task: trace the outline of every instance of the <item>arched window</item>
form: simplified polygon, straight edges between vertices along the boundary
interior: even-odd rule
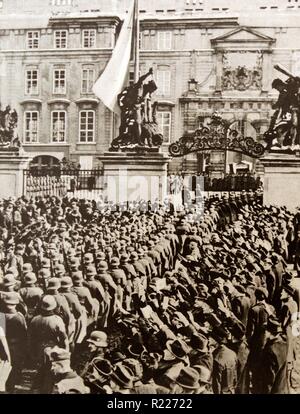
[[[30,164],[30,170],[35,171],[41,171],[45,170],[49,171],[50,170],[56,170],[60,168],[60,161],[55,157],[47,155],[42,155],[35,157]]]

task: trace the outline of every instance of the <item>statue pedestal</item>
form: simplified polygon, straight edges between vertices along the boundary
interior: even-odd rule
[[[20,197],[23,195],[24,179],[24,170],[28,169],[30,161],[33,159],[26,155],[22,150],[6,149],[4,150],[0,148],[0,199],[4,198],[13,197]]]
[[[298,207],[300,207],[300,157],[298,157],[294,154],[280,153],[269,153],[259,160],[264,167],[264,205],[286,206],[290,210],[294,211]]]
[[[108,152],[98,159],[102,162],[104,171],[104,200],[109,202],[118,203],[137,201],[142,200],[154,202],[157,200],[162,203],[167,195],[167,169],[169,157],[157,151],[153,150],[148,152],[139,151],[135,152]]]

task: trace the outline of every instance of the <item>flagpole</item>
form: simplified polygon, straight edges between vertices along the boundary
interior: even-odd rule
[[[138,82],[140,75],[139,77],[140,67],[140,55],[139,51],[140,45],[139,46],[140,32],[139,9],[139,0],[135,0],[135,7],[134,24],[135,30],[133,34],[135,38],[134,45],[134,83]]]

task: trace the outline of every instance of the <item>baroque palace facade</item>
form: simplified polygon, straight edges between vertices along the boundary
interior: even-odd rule
[[[158,87],[155,98],[158,102],[158,121],[165,140],[163,150],[167,152],[169,144],[177,140],[186,132],[193,132],[204,119],[216,111],[244,136],[250,136],[260,141],[268,126],[277,94],[270,86],[274,77],[287,78],[274,70],[273,65],[280,63],[295,75],[300,75],[300,2],[293,0],[257,0],[252,2],[223,0],[155,0],[151,2],[140,0],[141,40],[141,74],[153,66]],[[25,149],[39,166],[56,163],[64,158],[81,163],[82,168],[90,169],[98,166],[97,156],[108,150],[110,143],[118,132],[114,117],[92,93],[92,86],[110,58],[129,0],[27,0],[1,0],[0,6],[0,98],[3,110],[7,104],[17,110],[19,117],[18,132]],[[193,153],[186,158],[171,160],[170,171],[202,172],[208,171],[217,176],[224,172],[224,154],[215,152],[198,155]],[[260,169],[255,161],[241,154],[228,154],[226,172],[234,171],[238,168]]]

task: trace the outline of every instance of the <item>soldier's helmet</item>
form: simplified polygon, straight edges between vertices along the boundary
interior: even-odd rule
[[[22,271],[24,274],[28,272],[32,272],[33,270],[31,263],[24,263],[22,269]]]
[[[51,277],[51,273],[50,269],[49,269],[45,268],[47,269],[42,269],[38,272],[38,276],[43,279],[49,279]]]
[[[83,280],[83,275],[81,271],[77,271],[72,274],[73,283],[76,284],[81,283]]]
[[[46,258],[43,258],[41,262],[41,267],[44,268],[49,268],[50,270],[51,266],[50,259]]]
[[[37,280],[35,273],[31,272],[29,272],[25,275],[24,282],[26,286],[29,286],[34,284],[38,281]]]
[[[108,269],[108,265],[106,261],[101,261],[98,266],[98,270],[100,271],[104,271]]]
[[[51,278],[48,283],[47,290],[49,291],[58,290],[61,286],[61,284],[60,279],[56,278]]]
[[[53,310],[57,307],[57,303],[54,297],[50,295],[47,295],[43,297],[41,303],[41,308],[44,310],[49,311]]]
[[[119,258],[115,257],[114,256],[111,260],[110,265],[116,267],[120,266],[120,262]]]
[[[64,288],[68,288],[73,286],[73,282],[71,277],[66,277],[68,276],[61,278],[61,287]]]
[[[9,274],[5,275],[5,276],[3,280],[3,285],[6,287],[8,287],[16,285],[17,282],[14,276],[15,275]]]
[[[107,336],[107,335],[105,332],[101,331],[93,331],[90,336],[87,340],[87,342],[92,343],[98,347],[108,347]]]
[[[18,305],[20,301],[20,297],[18,293],[16,292],[6,292],[4,296],[3,297],[3,303],[7,305]]]

